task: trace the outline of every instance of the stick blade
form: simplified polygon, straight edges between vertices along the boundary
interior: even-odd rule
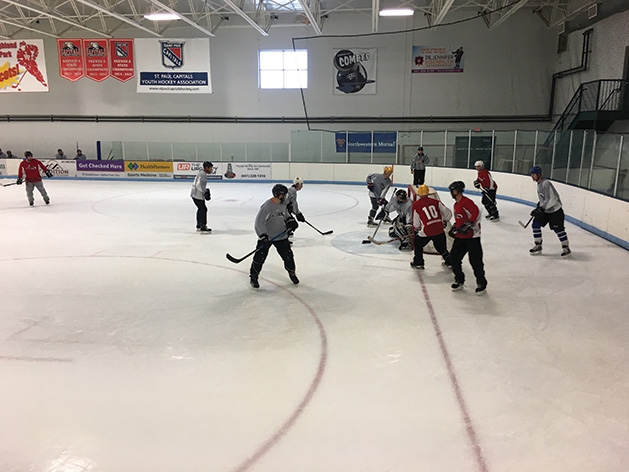
[[[333,230],[328,230],[330,231],[323,232],[322,235],[328,235],[333,233]]]
[[[370,239],[363,240],[362,243],[363,244],[370,244],[371,242],[371,237],[368,238]]]
[[[523,221],[518,220],[518,224],[519,223],[521,227],[526,228],[527,226],[528,225],[522,222]]]
[[[239,259],[235,258],[228,253],[226,253],[226,258],[231,262],[236,264],[242,261],[244,259]]]

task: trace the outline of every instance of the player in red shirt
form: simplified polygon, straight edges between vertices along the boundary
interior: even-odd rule
[[[496,199],[497,185],[490,173],[485,167],[483,160],[475,161],[475,168],[478,173],[477,180],[474,181],[474,186],[482,192],[483,196],[481,202],[488,212],[486,218],[493,222],[499,221],[499,213],[497,208]]]
[[[455,238],[450,258],[455,278],[455,282],[450,286],[454,292],[460,290],[464,287],[465,275],[462,269],[462,258],[467,254],[477,282],[476,295],[483,295],[486,291],[487,281],[485,277],[483,258],[483,252],[480,239],[480,210],[472,200],[463,195],[465,186],[463,181],[454,181],[449,186],[451,196],[456,200],[454,207],[455,226],[450,234]]]
[[[440,201],[428,197],[429,193],[429,187],[425,185],[420,185],[417,191],[419,198],[412,204],[412,221],[415,234],[414,239],[414,256],[413,260],[410,264],[412,268],[424,269],[423,249],[431,240],[437,252],[442,256],[445,266],[450,267],[450,254],[447,249],[446,238],[444,231],[444,225],[449,221],[452,216],[452,212]]]
[[[50,204],[50,199],[43,185],[40,170],[44,171],[47,177],[51,178],[52,174],[39,160],[35,159],[29,150],[24,153],[25,159],[19,164],[18,173],[17,185],[21,185],[25,179],[26,192],[30,207],[34,205],[33,189],[37,188],[46,204]]]

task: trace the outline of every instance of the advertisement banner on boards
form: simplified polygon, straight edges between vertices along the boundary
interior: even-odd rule
[[[55,176],[62,177],[77,177],[76,166],[76,161],[72,160],[42,159],[42,162],[47,169]]]
[[[121,160],[109,160],[105,161],[99,160],[79,160],[81,161],[76,161],[77,175],[81,177],[113,178],[122,178],[126,177],[125,170],[125,162]]]
[[[124,164],[125,171],[128,177],[137,178],[171,178],[173,171],[173,162],[155,161],[125,161]]]
[[[355,153],[395,153],[397,145],[397,132],[382,132],[364,133],[354,132],[350,133],[342,132],[335,133],[336,151],[340,153],[350,152]]]
[[[199,94],[212,93],[210,67],[210,59],[209,38],[194,39],[181,39],[166,40],[152,39],[135,39],[136,61],[138,72],[137,93],[176,93]]]
[[[29,92],[47,92],[49,91],[45,60],[43,40],[12,40],[4,41],[0,40],[0,93]]]
[[[7,175],[7,171],[6,160],[4,159],[0,159],[0,176],[5,176]]]
[[[183,179],[186,180],[193,180],[203,168],[203,162],[197,161],[192,162],[173,162],[173,178],[177,180]],[[212,173],[208,174],[208,180],[223,180],[223,172],[222,172],[224,164],[219,162],[217,163],[213,163],[213,169]]]

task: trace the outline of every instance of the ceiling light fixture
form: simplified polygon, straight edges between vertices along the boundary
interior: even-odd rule
[[[158,21],[164,21],[179,20],[180,16],[176,14],[166,12],[163,12],[159,13],[155,13],[145,14],[144,17],[145,18],[149,20]]]
[[[414,10],[412,9],[397,8],[395,9],[384,9],[379,11],[379,16],[411,16],[414,14]]]

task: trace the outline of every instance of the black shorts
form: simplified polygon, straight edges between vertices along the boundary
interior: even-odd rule
[[[565,230],[564,221],[565,216],[562,208],[552,213],[543,213],[535,217],[535,221],[542,227],[543,227],[550,222],[550,228],[555,231],[561,231]]]

